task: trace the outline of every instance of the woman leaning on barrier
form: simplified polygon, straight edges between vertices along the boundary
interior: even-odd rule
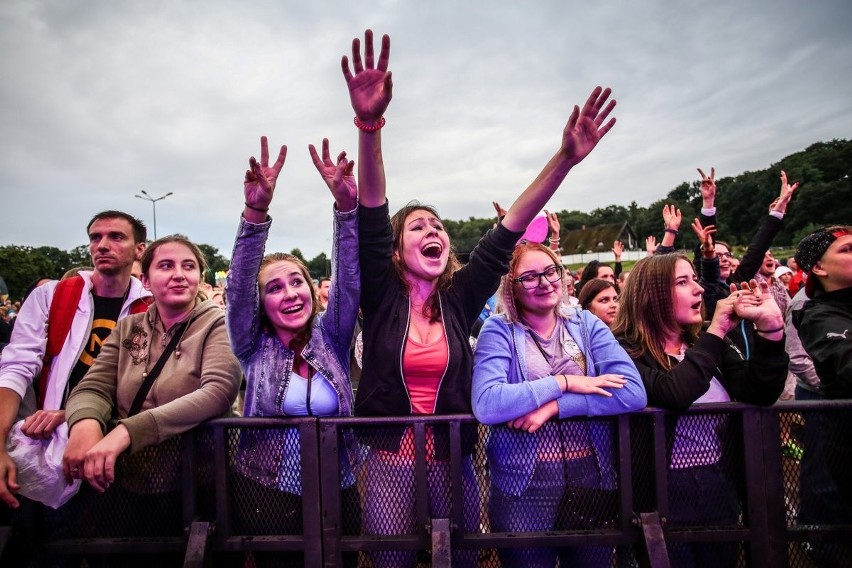
[[[181,462],[178,450],[161,444],[209,419],[229,414],[241,380],[240,367],[228,343],[224,313],[214,302],[201,299],[198,293],[205,267],[204,255],[197,246],[180,236],[163,237],[149,245],[142,258],[142,283],[153,294],[154,302],[146,312],[120,320],[89,371],[69,396],[66,410],[70,434],[63,461],[66,479],[84,478],[98,491],[104,492],[118,479],[107,495],[122,494],[134,509],[118,513],[129,527],[127,536],[147,536],[168,534],[166,527],[174,525],[180,535],[182,517],[180,505]],[[123,458],[122,476],[116,476],[116,461],[127,449],[130,455]],[[104,435],[113,417],[117,417],[117,426]],[[94,520],[108,530],[115,529],[101,518]]]
[[[784,347],[784,318],[766,286],[758,287],[754,281],[738,289],[731,285],[731,296],[719,300],[708,328],[702,332],[702,287],[698,284],[691,261],[681,254],[664,254],[643,259],[636,264],[622,292],[613,332],[634,360],[645,384],[649,405],[683,412],[693,404],[733,401],[770,405],[776,401],[784,386],[788,362]],[[724,451],[724,418],[714,415],[679,416],[669,436],[668,453],[669,525],[736,525],[741,508],[733,484],[726,476],[721,465]],[[728,566],[736,564],[736,546],[715,544],[676,544],[669,547],[673,566]],[[755,340],[750,352],[742,353],[725,337],[743,319],[755,327]]]
[[[349,348],[357,318],[359,293],[357,188],[352,171],[354,164],[341,153],[335,162],[330,158],[328,140],[323,140],[322,157],[310,146],[312,160],[335,198],[334,216],[333,267],[327,310],[319,313],[318,295],[306,266],[295,256],[277,253],[263,256],[271,222],[268,212],[278,176],[286,158],[286,147],[281,148],[277,161],[270,167],[266,137],[261,138],[261,161],[252,157],[244,182],[245,204],[239,226],[226,287],[228,329],[232,346],[247,378],[244,416],[351,416],[353,397],[350,381]],[[234,484],[235,533],[239,534],[302,534],[302,494],[300,448],[297,429],[267,430],[244,428],[241,433],[235,464],[238,478]],[[346,436],[340,463],[344,505],[360,511],[355,479],[359,451],[351,436]],[[269,561],[280,562],[281,554],[269,554]],[[357,532],[357,524],[343,529]],[[359,513],[345,519],[360,519]]]
[[[542,245],[523,242],[515,247],[508,274],[502,279],[499,297],[501,313],[485,321],[476,348],[473,381],[473,412],[481,422],[492,426],[486,448],[491,478],[490,514],[493,531],[518,532],[600,528],[592,517],[612,519],[617,513],[616,476],[612,426],[594,422],[547,422],[554,418],[613,415],[641,409],[646,405],[645,393],[636,367],[604,323],[587,311],[561,306],[563,269],[555,253]],[[499,550],[503,567],[554,566],[558,551],[551,548],[506,549]],[[612,550],[606,547],[578,547],[558,550],[562,565],[610,566]]]

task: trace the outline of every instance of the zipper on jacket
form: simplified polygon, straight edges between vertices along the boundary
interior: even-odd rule
[[[450,363],[450,343],[446,328],[444,317],[444,313],[441,295],[439,291],[438,295],[439,307],[441,314],[441,322],[447,347],[447,361],[436,391],[435,402],[434,400],[432,414],[435,416],[439,394]]]

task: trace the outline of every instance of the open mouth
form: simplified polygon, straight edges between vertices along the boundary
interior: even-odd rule
[[[287,315],[289,315],[297,313],[302,310],[303,306],[302,304],[298,304],[281,310],[280,313]]]
[[[443,251],[443,247],[438,243],[427,243],[422,249],[421,247],[421,254],[428,258],[433,259],[439,259]]]
[[[701,308],[702,302],[700,301],[691,306],[693,310],[700,310]]]

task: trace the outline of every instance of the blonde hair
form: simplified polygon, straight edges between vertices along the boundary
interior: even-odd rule
[[[517,322],[521,321],[518,308],[518,300],[514,292],[514,280],[517,276],[517,265],[526,253],[534,251],[543,252],[549,256],[555,265],[561,266],[560,260],[551,249],[538,243],[523,241],[515,246],[509,265],[508,273],[503,276],[498,291],[498,312],[506,314],[507,322]],[[560,315],[558,303],[555,310],[556,316]],[[564,270],[560,281],[564,286]]]
[[[677,333],[687,345],[693,345],[697,339],[701,328],[701,323],[682,327],[674,319],[674,294],[675,268],[678,261],[683,260],[693,266],[685,255],[674,253],[647,257],[639,261],[634,267],[619,297],[619,307],[612,329],[614,335],[624,337],[633,347],[626,350],[633,359],[649,353],[664,369],[671,369],[672,363],[665,351],[666,338]]]

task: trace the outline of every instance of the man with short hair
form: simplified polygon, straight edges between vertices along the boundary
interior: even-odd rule
[[[322,311],[326,310],[329,298],[329,292],[331,281],[330,277],[323,277],[319,279],[318,288],[318,294],[320,305],[320,310]]]
[[[52,305],[59,281],[52,281],[35,289],[23,305],[9,344],[3,351],[0,360],[0,500],[16,509],[20,504],[12,493],[19,489],[16,466],[6,451],[6,440],[14,423],[23,418],[22,432],[33,438],[49,438],[57,427],[65,421],[64,405],[70,391],[83,377],[119,319],[145,308],[145,303],[141,298],[148,295],[138,280],[130,276],[133,262],[141,257],[145,247],[146,229],[141,221],[121,211],[104,211],[94,216],[87,227],[93,271],[81,271],[82,292],[69,309],[74,310],[70,328],[59,353],[52,358],[47,375],[39,379],[46,353],[47,326],[50,315],[57,307]]]

